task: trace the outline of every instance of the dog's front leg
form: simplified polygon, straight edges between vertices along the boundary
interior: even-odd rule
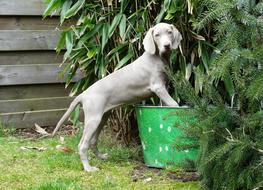
[[[179,107],[178,103],[170,96],[166,88],[165,89],[165,85],[161,84],[153,84],[151,87],[151,91],[157,95],[161,100],[161,101],[165,103],[164,104],[168,106]]]

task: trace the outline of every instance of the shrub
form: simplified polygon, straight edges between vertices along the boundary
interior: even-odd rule
[[[262,95],[263,97],[262,84],[263,73],[262,67],[263,35],[262,37],[263,27],[262,17],[263,9],[263,5],[262,1],[239,0],[232,0],[228,1],[222,0],[205,0],[199,8],[203,10],[198,18],[193,24],[196,29],[201,32],[207,30],[207,27],[211,27],[214,31],[213,37],[216,48],[211,55],[210,66],[208,71],[208,75],[204,75],[204,86],[201,94],[197,94],[192,88],[190,83],[182,78],[179,73],[173,76],[173,81],[178,89],[177,93],[179,97],[195,107],[195,114],[199,121],[189,134],[198,137],[200,145],[200,155],[197,163],[198,169],[202,176],[202,182],[208,189],[219,190],[261,189],[263,186],[263,128]]]

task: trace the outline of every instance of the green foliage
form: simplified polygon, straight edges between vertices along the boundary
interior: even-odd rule
[[[97,80],[118,69],[124,66],[143,53],[142,40],[146,31],[155,24],[161,22],[168,22],[174,24],[182,34],[183,38],[181,45],[181,54],[179,51],[173,52],[171,62],[175,70],[180,70],[188,80],[192,80],[196,81],[195,86],[197,92],[202,91],[202,87],[203,83],[202,79],[204,74],[208,71],[210,59],[209,55],[211,51],[210,36],[205,33],[197,34],[192,26],[192,21],[196,20],[201,10],[198,8],[200,3],[198,0],[180,0],[174,1],[170,0],[160,1],[159,0],[135,1],[93,1],[73,0],[45,0],[48,6],[43,16],[47,16],[55,11],[60,12],[60,18],[61,24],[70,19],[73,20],[71,27],[64,30],[61,35],[57,47],[58,53],[66,46],[66,51],[64,55],[64,63],[66,66],[61,75],[67,75],[67,85],[76,73],[77,69],[81,70],[85,73],[85,77],[74,85],[72,93],[84,90]],[[194,69],[199,72],[193,73]]]
[[[254,86],[252,81],[258,81],[258,76],[262,73],[261,69],[254,69],[260,67],[261,67],[263,46],[262,45],[262,34],[263,30],[262,13],[262,1],[235,0],[227,1],[223,0],[215,1],[209,0],[202,3],[203,9],[205,10],[193,25],[198,31],[206,30],[207,27],[212,25],[215,31],[214,38],[214,42],[217,46],[217,50],[213,52],[211,63],[212,67],[210,75],[212,81],[213,81],[217,84],[221,81],[225,83],[225,88],[230,96],[235,95],[239,97],[244,97],[251,98],[251,89],[258,90],[257,94],[253,97],[254,101],[259,100],[262,94],[259,89]],[[246,85],[250,90],[250,92],[243,90]]]
[[[262,127],[263,123],[263,112],[259,110],[256,112],[241,114],[239,110],[225,106],[223,99],[217,99],[221,97],[219,92],[210,84],[206,83],[201,97],[197,95],[193,87],[189,82],[182,78],[180,73],[173,76],[173,84],[179,87],[178,94],[186,103],[195,107],[192,112],[193,117],[197,118],[198,122],[193,123],[190,127],[185,127],[184,129],[188,138],[197,139],[199,143],[200,153],[196,164],[202,178],[202,182],[207,189],[220,190],[224,189],[229,190],[262,188],[263,171],[262,173],[263,165],[263,145],[262,141],[263,135],[263,131]]]
[[[200,32],[212,31],[213,46],[217,46],[212,53],[207,74],[203,79],[203,89],[202,93],[197,93],[193,88],[193,83],[184,79],[180,73],[174,74],[172,73],[168,74],[173,78],[172,82],[176,88],[176,95],[184,102],[194,108],[193,115],[199,120],[193,128],[184,129],[189,132],[187,134],[199,139],[200,149],[200,154],[197,163],[197,168],[201,175],[203,184],[209,189],[218,190],[260,189],[263,188],[263,146],[262,139],[263,135],[262,88],[262,53],[263,49],[262,42],[263,38],[262,33],[263,26],[262,19],[262,1],[250,0],[204,0],[200,5],[200,16],[193,22],[193,26]]]
[[[174,1],[170,0],[165,0],[162,5],[162,9],[156,19],[158,21],[163,19],[166,22],[170,22],[174,24],[179,30],[182,35],[183,39],[180,46],[180,52],[174,52],[171,57],[172,69],[174,71],[180,71],[185,79],[192,82],[194,84],[196,93],[201,92],[204,84],[203,77],[209,71],[210,56],[212,49],[211,41],[211,36],[206,32],[201,31],[198,35],[195,29],[192,25],[192,23],[201,13],[202,9],[199,8],[202,1],[196,0],[178,0]],[[179,96],[177,98],[180,103]]]

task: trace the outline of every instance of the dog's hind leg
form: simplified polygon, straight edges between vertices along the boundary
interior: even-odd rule
[[[90,145],[90,147],[94,154],[99,158],[103,160],[106,160],[108,158],[108,154],[106,153],[101,153],[98,149],[97,145],[98,141],[98,138],[105,124],[106,123],[109,116],[109,113],[105,113],[103,116],[98,128],[97,129],[94,135],[91,140]]]
[[[98,168],[90,166],[87,154],[87,151],[90,145],[92,137],[94,136],[99,125],[101,121],[102,115],[103,114],[89,115],[87,119],[86,114],[85,112],[85,124],[84,128],[83,135],[80,142],[78,147],[79,149],[80,158],[81,160],[85,171],[89,172],[98,170]]]

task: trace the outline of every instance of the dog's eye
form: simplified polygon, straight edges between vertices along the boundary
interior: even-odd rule
[[[172,31],[168,31],[168,34],[171,35],[172,33]]]
[[[158,33],[157,33],[153,36],[158,37],[161,35]]]

